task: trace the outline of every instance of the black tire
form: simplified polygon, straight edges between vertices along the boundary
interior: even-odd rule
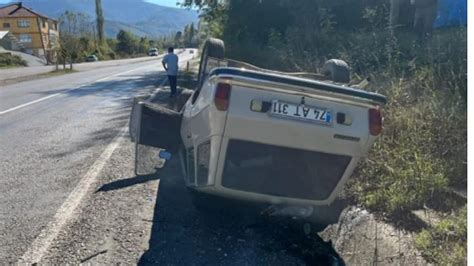
[[[206,42],[204,48],[205,49],[207,49],[208,53],[208,57],[212,57],[220,59],[224,59],[225,55],[225,48],[224,41],[221,40],[216,38],[209,38]]]
[[[198,91],[200,88],[204,80],[204,75],[206,71],[205,66],[206,68],[208,57],[211,57],[220,59],[224,59],[225,57],[225,48],[224,43],[222,40],[214,38],[209,38],[204,44],[200,62],[198,80]]]
[[[350,67],[349,66],[345,61],[338,59],[331,59],[327,61],[326,61],[323,67],[323,74],[329,77],[332,81],[336,82],[345,83],[349,83],[351,79]]]

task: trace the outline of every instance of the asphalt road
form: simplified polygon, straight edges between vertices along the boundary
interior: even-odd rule
[[[81,179],[90,169],[117,134],[127,124],[131,97],[140,93],[154,90],[163,82],[164,76],[159,58],[141,62],[104,66],[91,70],[60,76],[36,80],[0,87],[0,249],[0,262],[14,262],[27,251],[33,241],[52,219],[58,209],[62,205]],[[180,55],[182,63],[193,56],[188,53]]]
[[[258,208],[232,203],[218,213],[203,213],[196,210],[182,180],[178,159],[175,155],[161,171],[149,176],[135,176],[133,172],[134,147],[124,129],[128,121],[132,96],[152,92],[164,82],[159,59],[129,64],[111,66],[55,77],[19,83],[0,88],[0,264],[21,261],[49,264],[81,263],[108,264],[223,265],[302,265],[306,264],[337,265],[341,260],[330,244],[321,241],[314,232],[305,233],[301,222],[290,219],[262,217]],[[182,63],[194,56],[186,52],[180,55]]]
[[[23,78],[27,76],[42,74],[55,70],[56,67],[51,65],[43,65],[41,66],[36,65],[28,67],[21,67],[5,69],[0,70],[0,85],[5,83],[9,84],[16,79]],[[140,58],[113,60],[103,61],[91,63],[83,62],[85,63],[74,64],[74,69],[81,71],[88,71],[90,70],[106,68],[118,66],[128,66],[139,63],[150,61],[153,61],[157,58],[151,57],[140,57]],[[61,70],[63,66],[59,66]],[[66,66],[69,67],[69,65]]]

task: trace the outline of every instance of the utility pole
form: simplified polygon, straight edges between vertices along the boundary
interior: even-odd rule
[[[99,44],[100,45],[104,43],[104,20],[102,6],[102,1],[100,0],[95,0],[96,8],[96,12],[97,30],[98,34]]]

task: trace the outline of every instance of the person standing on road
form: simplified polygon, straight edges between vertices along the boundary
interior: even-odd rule
[[[168,79],[170,86],[171,92],[170,97],[176,96],[177,92],[177,85],[178,63],[178,57],[174,52],[174,48],[169,46],[168,50],[168,54],[164,56],[162,62],[163,66],[167,73]]]

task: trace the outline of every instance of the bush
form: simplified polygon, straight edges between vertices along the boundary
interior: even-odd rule
[[[111,51],[113,52],[110,52],[109,51],[108,56],[111,60],[115,60],[116,58],[116,56],[115,52]]]
[[[106,60],[115,59],[115,52],[109,47],[107,43],[106,43],[99,45],[98,53],[95,54],[98,56],[99,60]]]
[[[466,187],[467,181],[467,105],[465,92],[467,84],[466,43],[465,29],[450,29],[452,30],[438,32],[430,43],[425,44],[425,51],[421,46],[412,51],[416,59],[408,61],[411,56],[406,56],[407,51],[405,44],[399,45],[400,56],[390,62],[384,75],[390,77],[381,82],[376,83],[379,91],[388,96],[389,102],[384,108],[384,131],[368,158],[359,167],[349,191],[362,204],[374,210],[385,212],[391,215],[420,208],[439,193],[446,190],[447,186]],[[406,43],[410,43],[409,39],[404,39]]]
[[[5,53],[6,54],[0,54],[0,67],[8,67],[23,66],[27,66],[27,62],[20,57],[16,55],[13,55]]]
[[[406,82],[391,85],[385,92],[389,97],[389,104],[384,107],[384,132],[373,148],[369,158],[359,166],[358,177],[350,190],[356,195],[357,200],[367,207],[376,210],[392,214],[409,211],[423,206],[432,196],[446,188],[448,182],[447,163],[436,152],[435,144],[439,137],[437,130],[444,122],[451,123],[451,121],[444,121],[443,116],[449,116],[454,114],[442,110],[441,104],[436,96],[421,92],[409,87]]]

